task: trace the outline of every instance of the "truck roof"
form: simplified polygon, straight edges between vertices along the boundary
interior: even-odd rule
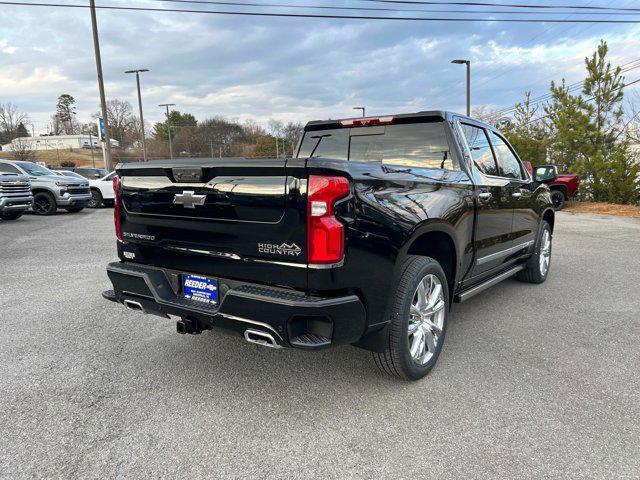
[[[317,127],[325,125],[330,125],[349,120],[360,120],[363,118],[374,119],[372,118],[393,117],[396,119],[406,119],[426,117],[438,117],[444,120],[449,120],[454,116],[464,120],[470,121],[476,124],[480,124],[489,129],[495,129],[495,127],[480,120],[455,112],[443,110],[427,110],[411,113],[376,115],[364,117],[353,117],[336,119],[318,120],[308,122],[305,128],[310,127]]]

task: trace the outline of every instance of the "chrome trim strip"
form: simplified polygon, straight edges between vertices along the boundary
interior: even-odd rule
[[[333,264],[308,264],[308,268],[313,269],[329,269],[341,267],[343,266],[345,262],[344,257],[341,261]]]
[[[258,259],[247,259],[247,261],[249,261],[259,263],[263,263],[279,265],[292,267],[299,268],[307,268],[307,264],[303,264],[288,262],[274,260]]]
[[[182,247],[172,246],[166,246],[165,249],[199,254],[230,259],[237,260],[241,260],[241,257],[239,255],[230,253],[213,251],[208,250],[194,249]]]
[[[266,328],[273,332],[282,340],[284,340],[282,336],[271,326],[265,323],[253,320],[248,319],[246,318],[218,312],[218,314],[228,319],[243,322],[248,323]]]
[[[476,260],[476,265],[481,265],[483,264],[499,258],[505,257],[520,250],[530,247],[534,242],[533,240],[517,245],[513,247],[481,257]]]
[[[471,289],[456,296],[456,300],[459,302],[463,302],[494,285],[512,276],[526,267],[523,265],[518,265],[518,266],[507,271],[497,276],[492,278],[485,282]]]

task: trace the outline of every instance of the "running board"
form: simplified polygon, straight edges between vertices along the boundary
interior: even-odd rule
[[[463,302],[474,296],[479,293],[504,280],[512,276],[525,268],[525,265],[519,265],[514,267],[495,277],[491,278],[484,282],[468,290],[461,293],[455,295],[454,300],[457,302]]]

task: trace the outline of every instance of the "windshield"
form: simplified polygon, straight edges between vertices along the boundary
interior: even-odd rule
[[[52,175],[56,175],[52,171],[40,165],[29,162],[20,162],[16,164],[18,165],[25,171],[30,175],[37,176]]]
[[[61,171],[62,175],[69,177],[81,179],[86,179],[83,176],[74,172],[68,171]]]
[[[325,158],[421,168],[429,168],[458,170],[459,166],[453,160],[450,154],[443,121],[438,121],[352,128],[335,128],[306,132],[297,157]]]

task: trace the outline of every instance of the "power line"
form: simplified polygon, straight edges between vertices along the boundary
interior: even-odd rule
[[[164,2],[194,4],[206,4],[236,6],[253,6],[251,7],[306,9],[318,9],[356,11],[374,11],[397,12],[449,13],[466,14],[503,14],[512,15],[516,14],[535,15],[541,15],[542,13],[533,11],[523,11],[523,12],[504,10],[492,10],[474,11],[476,10],[426,9],[390,8],[378,7],[346,7],[331,5],[307,5],[276,3],[260,3],[229,1],[207,0],[152,0],[156,2]],[[622,16],[639,15],[640,12],[617,12],[606,14]],[[577,15],[602,15],[602,12],[584,12]],[[543,13],[553,15],[565,15],[569,12],[558,12],[554,11]]]
[[[359,20],[382,20],[424,22],[455,22],[459,23],[478,22],[529,23],[586,23],[609,24],[639,24],[640,20],[625,19],[621,20],[593,19],[575,19],[571,20],[559,19],[520,18],[514,19],[474,18],[428,17],[367,16],[345,15],[280,13],[201,10],[183,9],[168,9],[144,7],[102,5],[94,8],[104,10],[127,11],[163,12],[172,13],[188,13],[218,15],[262,17],[301,18]],[[76,8],[85,9],[90,7],[86,5],[49,3],[34,3],[14,1],[0,1],[0,5],[40,7]]]
[[[640,59],[626,63],[621,66],[621,73],[625,73],[632,70],[640,67]],[[536,97],[530,101],[530,105],[534,106],[544,102],[548,100],[553,97],[553,93],[549,93],[541,96]],[[580,81],[573,83],[566,86],[567,91],[572,92],[578,90],[583,87],[585,81]],[[496,115],[505,115],[513,111],[517,108],[515,106],[496,111]],[[637,65],[630,66],[635,63]]]
[[[509,4],[489,2],[478,2],[460,1],[456,2],[434,1],[412,0],[360,0],[367,2],[402,4],[415,4],[440,5],[481,6],[479,7],[490,6],[494,6],[511,8],[546,9],[579,9],[609,11],[640,11],[640,8],[620,7],[596,6],[574,5],[550,5],[528,4]]]
[[[639,82],[640,82],[640,78],[637,79],[627,84],[625,84],[611,91],[613,91],[614,92],[630,86]],[[542,120],[542,119],[550,117],[553,113],[550,113],[543,116],[537,118],[528,122],[525,126],[538,121]],[[595,96],[585,100],[587,101],[587,102],[595,99]]]

